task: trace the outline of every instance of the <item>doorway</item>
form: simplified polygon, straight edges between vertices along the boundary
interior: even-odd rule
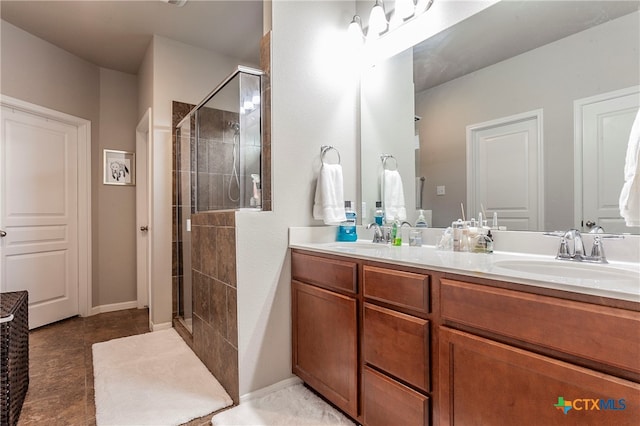
[[[640,227],[627,227],[619,212],[619,197],[624,181],[624,168],[627,146],[632,125],[640,105],[640,86],[632,87],[574,101],[574,114],[575,210],[575,227],[587,233],[593,226],[602,226],[607,233],[640,233]]]
[[[542,150],[542,126],[543,114],[542,109],[467,126],[467,202],[470,216],[484,209],[490,218],[496,211],[501,225],[505,225],[509,230],[524,230],[537,231],[544,222]],[[503,158],[510,158],[507,163]]]
[[[151,108],[148,108],[138,124],[136,130],[136,169],[138,175],[136,189],[136,223],[137,227],[136,248],[137,259],[136,263],[137,301],[138,310],[148,306],[151,319],[151,302],[150,291],[152,235],[150,231],[150,218],[151,194],[149,190],[150,176],[152,176],[151,164],[149,160],[152,156],[151,150],[152,146],[150,138],[152,134],[151,123]]]
[[[4,292],[27,290],[29,294],[29,328],[35,328],[76,315],[88,315],[91,304],[90,185],[91,180],[90,141],[91,122],[83,119],[2,95],[1,144],[0,227],[4,235],[0,244],[0,290]]]

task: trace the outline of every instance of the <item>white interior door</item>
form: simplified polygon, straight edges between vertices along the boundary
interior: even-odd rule
[[[149,108],[140,121],[137,127],[136,136],[136,168],[137,172],[136,193],[136,217],[137,229],[136,246],[137,258],[136,262],[137,272],[137,307],[140,309],[150,305],[150,277],[151,235],[149,231],[150,223],[150,206],[149,179],[150,165],[149,163],[151,144],[149,139],[151,134],[151,109]]]
[[[582,181],[581,192],[582,205],[576,205],[576,223],[585,231],[596,225],[604,227],[605,232],[618,233],[640,233],[640,227],[627,227],[619,212],[619,197],[624,181],[624,166],[628,141],[632,125],[640,105],[640,94],[639,87],[604,94],[595,97],[577,101],[575,106],[576,126],[576,150],[582,157],[577,159],[576,171],[580,174],[576,178],[576,182]]]
[[[510,230],[539,230],[543,220],[542,177],[542,148],[541,133],[542,111],[534,111],[467,127],[467,194],[468,214],[475,217],[483,206],[490,219],[494,212],[498,213],[500,227],[505,226]]]
[[[1,270],[1,291],[14,291],[25,290],[29,291],[29,327],[33,328],[79,314],[78,191],[78,128],[72,125],[45,118],[3,106],[1,122],[1,197],[1,225],[6,234],[2,241]]]

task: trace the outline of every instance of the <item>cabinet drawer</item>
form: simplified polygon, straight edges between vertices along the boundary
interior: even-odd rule
[[[357,264],[353,262],[326,258],[299,253],[294,251],[292,254],[292,278],[301,281],[317,285],[326,288],[346,291],[355,294],[357,290]]]
[[[429,398],[417,392],[372,369],[365,367],[363,372],[364,424],[368,426],[411,425],[429,425]]]
[[[456,323],[508,337],[625,370],[636,374],[640,373],[640,313],[626,310],[496,288],[444,279],[441,282],[441,309],[443,320],[450,323]]]
[[[399,379],[426,391],[429,389],[429,328],[428,321],[367,303],[364,304],[363,350],[364,362],[380,369]]]
[[[392,304],[399,307],[413,310],[425,314],[430,311],[429,296],[429,276],[420,274],[393,270],[369,266],[363,266],[363,288],[364,296],[372,300],[376,300]]]

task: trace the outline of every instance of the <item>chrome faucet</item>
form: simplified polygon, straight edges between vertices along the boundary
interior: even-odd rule
[[[570,229],[564,233],[561,239],[560,247],[557,254],[556,258],[560,259],[583,260],[585,253],[584,245],[581,234],[577,229]]]
[[[604,234],[604,229],[598,225],[590,231],[590,234],[595,234],[590,255],[586,255],[581,232],[575,229],[571,229],[563,233],[554,232],[548,233],[544,235],[561,236],[560,246],[557,253],[556,258],[560,260],[581,261],[604,264],[608,263],[604,252],[603,239],[623,239],[624,235]]]
[[[384,228],[379,225],[375,222],[373,222],[366,226],[366,229],[374,228],[373,242],[374,243],[388,243],[390,238],[388,234],[385,238],[385,235]]]

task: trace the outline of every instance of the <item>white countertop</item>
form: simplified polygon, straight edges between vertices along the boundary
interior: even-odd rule
[[[640,263],[611,261],[606,265],[556,260],[555,253],[546,255],[499,251],[489,254],[484,254],[436,250],[434,245],[424,245],[420,247],[411,247],[405,244],[399,247],[382,244],[374,244],[366,238],[354,243],[331,241],[335,233],[324,231],[320,228],[290,228],[290,247],[335,255],[340,255],[404,266],[415,267],[476,277],[513,282],[528,285],[635,302],[640,302]]]

